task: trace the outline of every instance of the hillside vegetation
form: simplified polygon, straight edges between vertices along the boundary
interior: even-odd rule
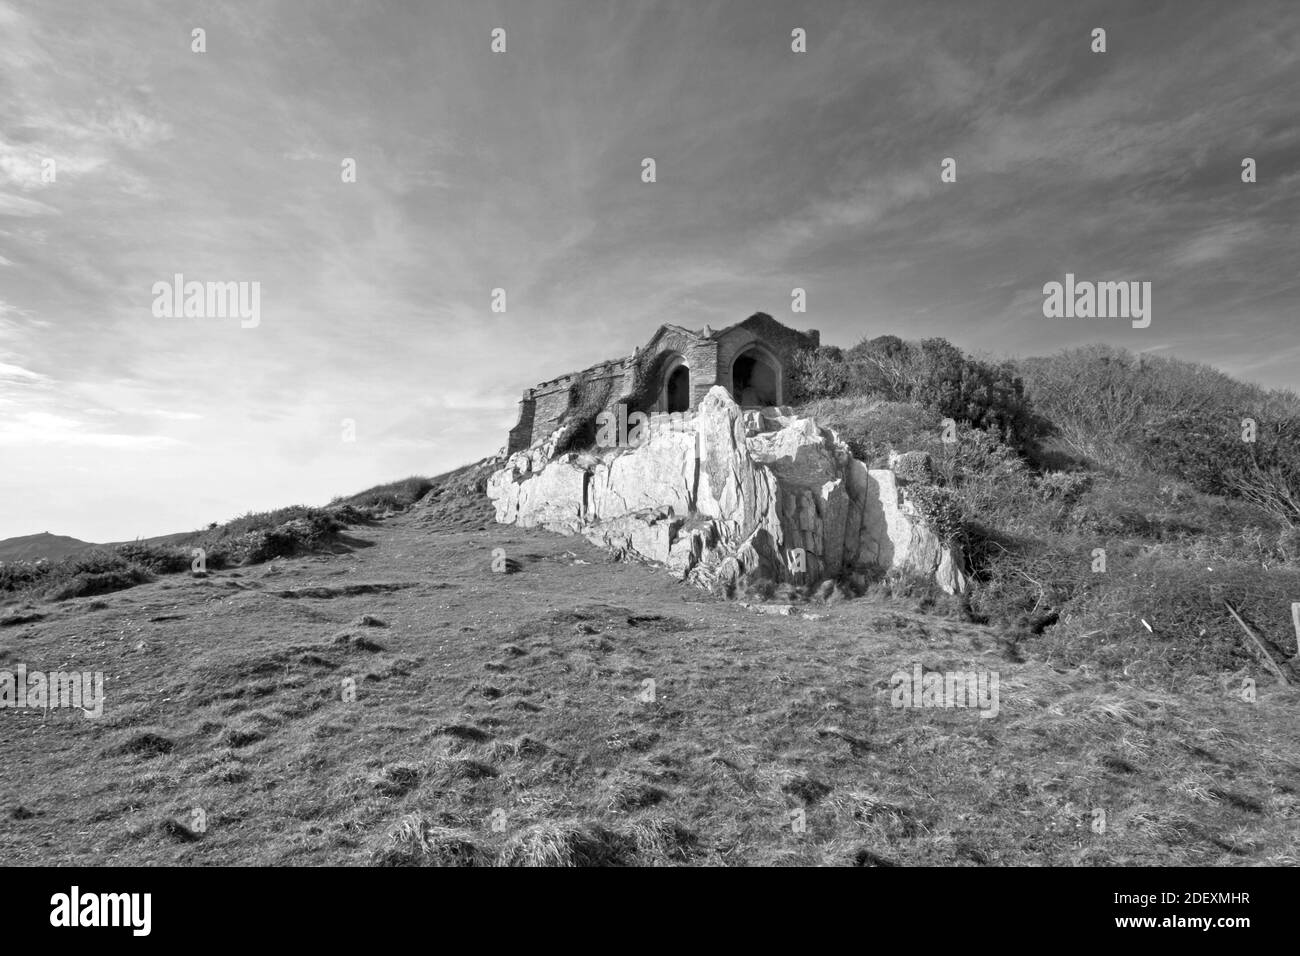
[[[1294,652],[1289,603],[1300,598],[1300,397],[1245,384],[1206,366],[1094,345],[1046,357],[996,362],[972,358],[941,338],[914,342],[883,335],[845,350],[827,346],[799,357],[791,390],[802,411],[831,427],[872,467],[885,467],[892,453],[909,453],[898,468],[933,529],[958,543],[967,556],[972,588],[957,602],[916,581],[883,581],[889,593],[916,594],[939,611],[1001,628],[1014,652],[1166,686],[1192,674],[1235,672],[1251,662],[1241,631],[1224,606],[1226,600],[1289,655]],[[493,463],[489,459],[434,478],[413,477],[340,498],[323,507],[296,506],[246,516],[190,534],[101,548],[55,561],[11,561],[0,564],[0,604],[99,595],[190,570],[200,550],[204,570],[236,568],[297,555],[346,552],[358,546],[355,529],[418,506],[423,522],[445,529],[480,530],[493,520],[483,489]],[[815,585],[786,599],[818,593]]]
[[[682,585],[660,567],[620,561],[580,538],[497,524],[472,530],[451,529],[420,504],[352,530],[359,546],[193,576],[168,574],[125,591],[44,604],[0,617],[0,669],[103,671],[105,703],[99,720],[65,708],[1,710],[0,859],[43,865],[999,865],[1296,865],[1300,860],[1300,747],[1294,734],[1295,690],[1271,685],[1260,667],[1258,702],[1243,702],[1231,675],[1198,675],[1172,692],[1018,656],[999,627],[965,621],[923,592],[877,590],[862,599],[806,604],[786,614]],[[1001,707],[994,720],[964,709],[895,707],[890,676],[918,667],[933,673],[990,669],[1001,674]],[[449,489],[438,514],[462,522]]]
[[[0,560],[0,605],[21,599],[63,600],[112,592],[155,580],[157,576],[183,572],[217,570],[260,564],[271,560],[309,554],[346,552],[360,543],[348,530],[406,510],[428,497],[464,507],[470,526],[490,518],[491,512],[483,495],[485,476],[481,462],[432,478],[415,476],[336,499],[325,507],[293,506],[243,516],[224,523],[213,523],[205,530],[116,545],[85,545],[59,560]]]
[[[1237,671],[1250,661],[1240,628],[1223,605],[1228,600],[1290,655],[1295,651],[1289,605],[1300,598],[1300,401],[1295,394],[1249,386],[1206,366],[1094,346],[1011,363],[972,359],[941,338],[912,343],[884,335],[843,351],[829,347],[803,356],[797,367],[796,396],[807,411],[832,428],[871,466],[884,466],[890,451],[928,453],[931,463],[910,482],[936,529],[959,540],[968,556],[973,588],[957,610],[971,619],[1003,626],[1015,650],[1062,664],[1085,665],[1142,682],[1170,685],[1191,675]]]

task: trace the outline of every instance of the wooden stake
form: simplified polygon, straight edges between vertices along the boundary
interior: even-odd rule
[[[1296,635],[1297,643],[1297,651],[1294,658],[1298,662],[1300,662],[1300,602],[1293,602],[1291,606],[1293,623]]]
[[[1224,601],[1225,605],[1233,617],[1247,634],[1266,667],[1281,681],[1285,684],[1292,684],[1291,679],[1267,649],[1261,639],[1241,617],[1230,602]]]

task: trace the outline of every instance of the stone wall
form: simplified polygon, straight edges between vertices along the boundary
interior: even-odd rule
[[[688,349],[685,357],[690,369],[690,383],[691,407],[696,408],[714,385],[718,384],[718,344],[716,340],[709,339],[695,343]]]
[[[527,390],[520,403],[519,414],[516,425],[509,431],[507,445],[507,454],[510,455],[527,448],[532,444],[534,428],[536,402],[532,394],[532,390]]]
[[[522,403],[519,421],[511,431],[508,449],[511,455],[550,435],[563,423],[570,412],[575,410],[574,403],[585,392],[595,394],[606,393],[604,408],[615,404],[624,387],[627,371],[625,361],[607,363],[542,383],[526,392]],[[529,440],[523,442],[525,431]]]
[[[608,387],[605,410],[612,410],[620,401],[636,395],[649,410],[655,406],[662,384],[652,366],[655,358],[679,353],[690,370],[690,406],[695,409],[716,384],[731,388],[731,362],[748,346],[758,342],[768,348],[782,366],[782,395],[789,386],[784,377],[795,349],[817,346],[819,333],[791,330],[762,312],[719,332],[696,332],[670,325],[662,325],[638,357],[609,362],[538,384],[524,393],[517,423],[510,433],[506,448],[511,455],[550,436],[572,410],[575,395]],[[638,381],[639,373],[656,380]]]

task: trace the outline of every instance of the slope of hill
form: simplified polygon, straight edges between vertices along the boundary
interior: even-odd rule
[[[44,533],[9,538],[0,540],[0,562],[15,561],[57,560],[80,553],[96,546],[69,536]]]
[[[1300,743],[1292,732],[1298,693],[1255,669],[1259,697],[1249,704],[1237,693],[1238,675],[1206,674],[1170,691],[1151,690],[1083,668],[1026,660],[999,629],[949,616],[941,606],[880,590],[860,600],[786,607],[723,601],[642,564],[616,563],[582,540],[500,526],[465,531],[414,509],[356,531],[364,544],[344,553],[295,557],[195,578],[179,574],[113,594],[17,608],[0,626],[0,668],[103,670],[106,705],[100,720],[65,710],[13,709],[0,713],[2,858],[52,864],[789,864],[1235,864],[1300,862]],[[973,709],[898,707],[894,678],[919,666],[927,672],[984,671],[1000,675],[1000,707],[990,718]]]

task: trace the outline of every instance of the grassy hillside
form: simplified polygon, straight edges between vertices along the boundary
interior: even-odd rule
[[[1283,658],[1296,650],[1288,606],[1300,598],[1293,469],[1295,396],[1264,393],[1200,368],[1093,349],[1013,365],[978,362],[942,344],[887,340],[808,356],[800,370],[800,400],[874,466],[896,451],[912,451],[901,471],[935,529],[960,541],[970,558],[971,593],[951,599],[923,581],[891,575],[852,600],[834,587],[785,593],[786,603],[705,594],[646,564],[617,562],[580,539],[495,525],[483,489],[493,462],[377,487],[319,508],[289,508],[212,527],[166,546],[135,544],[46,566],[6,565],[0,578],[0,668],[103,670],[104,717],[35,709],[1,711],[0,858],[52,863],[460,865],[1300,864],[1300,744],[1293,730],[1300,689],[1270,675],[1223,604],[1231,601]],[[926,674],[978,671],[1000,675],[1001,706],[987,719],[971,708],[897,707],[894,680],[918,668]],[[194,546],[208,554],[207,575],[187,574]],[[1254,442],[1240,442],[1243,418],[1255,420]]]
[[[355,529],[369,548],[283,558],[198,579],[178,574],[113,594],[37,605],[0,633],[0,668],[82,667],[106,672],[104,717],[92,721],[68,710],[1,712],[0,858],[51,864],[545,865],[705,865],[1300,864],[1300,744],[1293,733],[1297,694],[1261,679],[1257,702],[1243,702],[1229,673],[1203,674],[1170,691],[1018,655],[998,627],[973,623],[921,595],[879,589],[859,600],[776,608],[723,600],[640,563],[617,563],[582,540],[502,526],[466,532],[428,523],[417,508]],[[969,709],[901,709],[891,705],[891,675],[919,665],[928,672],[988,667],[1001,675],[1000,711],[990,720]],[[511,573],[492,573],[495,549],[505,553]]]
[[[1291,392],[1265,392],[1203,366],[1094,346],[1045,358],[995,364],[971,359],[939,339],[915,344],[884,336],[844,352],[825,348],[802,363],[798,388],[806,411],[836,430],[866,461],[883,466],[890,451],[924,451],[933,464],[911,482],[944,532],[959,540],[969,557],[973,587],[961,610],[968,620],[999,625],[1018,652],[1060,665],[1084,666],[1151,686],[1170,687],[1195,676],[1237,673],[1254,663],[1242,632],[1224,605],[1231,602],[1290,657],[1296,650],[1289,603],[1300,598],[1300,400]]]
[[[203,571],[260,564],[273,559],[304,554],[347,552],[360,543],[351,530],[428,501],[434,513],[452,509],[463,527],[480,527],[491,518],[491,508],[483,493],[488,470],[481,461],[433,478],[413,477],[337,498],[326,507],[293,506],[244,516],[203,530],[119,544],[94,545],[81,542],[60,560],[0,559],[0,607],[22,600],[59,600],[108,593],[155,580],[157,576],[193,571],[198,552],[202,552]]]
[[[957,540],[968,557],[973,588],[956,609],[967,621],[998,626],[1018,653],[1166,687],[1193,674],[1235,672],[1253,661],[1226,601],[1288,654],[1295,651],[1289,604],[1300,597],[1300,401],[1290,392],[1266,392],[1205,367],[1095,346],[1012,363],[976,360],[939,339],[913,343],[884,335],[845,351],[827,347],[804,356],[795,369],[793,390],[804,411],[837,430],[862,460],[883,467],[892,452],[917,452],[929,462],[908,483],[935,530]],[[491,508],[483,493],[491,462],[479,462],[433,478],[413,477],[336,499],[324,508],[297,506],[244,517],[194,533],[100,548],[53,562],[7,561],[0,568],[0,604],[103,594],[190,569],[198,548],[209,570],[257,565],[278,557],[346,552],[360,545],[357,532],[382,517],[414,508],[429,527],[475,531],[491,524]],[[953,603],[933,594],[936,607]]]

